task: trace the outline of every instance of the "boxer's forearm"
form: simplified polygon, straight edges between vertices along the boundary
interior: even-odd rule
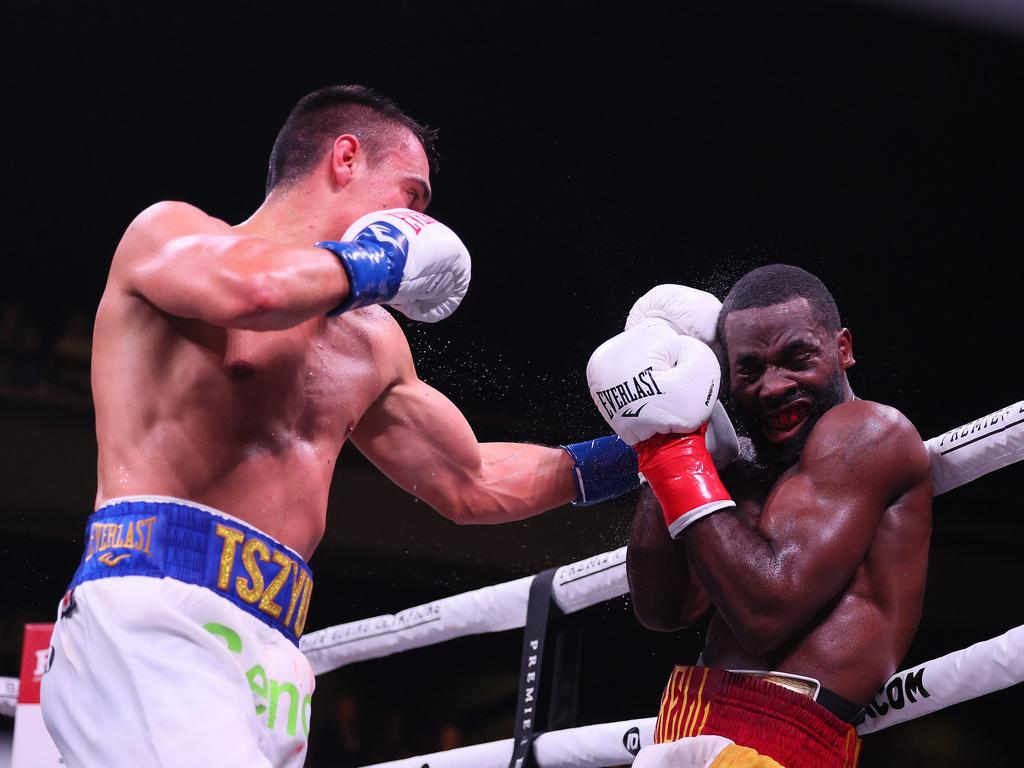
[[[773,649],[810,618],[818,607],[818,602],[800,583],[800,570],[793,561],[800,555],[790,547],[778,548],[758,531],[745,525],[730,511],[720,511],[694,523],[682,536],[688,557],[716,609],[745,649],[752,653],[764,653]]]
[[[563,449],[523,443],[484,443],[479,445],[481,462],[478,471],[471,476],[472,480],[462,488],[459,522],[469,524],[492,524],[524,519],[573,501],[577,493],[571,458]]]
[[[697,620],[709,608],[709,601],[697,581],[692,577],[684,543],[671,538],[666,528],[658,502],[649,488],[644,488],[639,498],[631,527],[627,552],[627,574],[634,611],[641,624],[654,631],[672,631],[685,627]]]
[[[578,494],[571,456],[563,449],[523,443],[480,443],[463,415],[447,397],[420,380],[412,377],[394,385],[365,413],[350,438],[363,453],[394,482],[458,524],[490,524],[520,520],[573,501]]]
[[[573,501],[577,495],[571,457],[560,448],[514,442],[479,442],[460,411],[441,393],[421,381],[415,380],[394,386],[361,419],[351,438],[359,450],[393,481],[449,519],[461,524],[498,523],[526,518]]]

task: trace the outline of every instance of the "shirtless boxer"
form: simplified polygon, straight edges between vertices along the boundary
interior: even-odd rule
[[[728,403],[747,435],[740,458],[719,477],[703,450],[702,428],[717,392],[720,370],[714,354],[701,340],[678,335],[657,317],[647,317],[597,350],[587,371],[594,391],[645,368],[660,388],[639,417],[607,419],[639,452],[641,469],[652,488],[641,496],[630,535],[627,568],[636,615],[647,628],[672,632],[709,616],[705,647],[697,666],[676,666],[664,693],[655,732],[656,745],[642,751],[635,766],[747,766],[813,768],[856,765],[860,744],[852,725],[861,709],[904,658],[920,620],[926,574],[932,499],[928,454],[915,428],[896,409],[855,398],[845,371],[854,364],[851,333],[841,325],[834,300],[819,279],[796,267],[773,265],[752,271],[736,283],[717,315],[714,303],[699,306],[703,326],[715,325],[727,366]]]
[[[361,86],[335,86],[300,100],[279,134],[271,156],[266,201],[248,220],[234,227],[182,202],[162,202],[146,210],[132,222],[116,250],[96,320],[92,364],[99,455],[96,511],[87,524],[84,556],[61,607],[53,638],[52,665],[41,686],[45,723],[69,766],[297,766],[304,761],[314,675],[298,647],[314,583],[306,562],[324,534],[329,483],[341,448],[349,440],[392,480],[459,524],[519,520],[571,501],[592,503],[637,486],[635,454],[614,436],[558,448],[508,443],[479,444],[460,411],[440,393],[418,379],[403,331],[381,304],[388,304],[415,319],[437,321],[456,309],[469,284],[469,255],[455,233],[422,213],[430,200],[428,132],[388,100]]]

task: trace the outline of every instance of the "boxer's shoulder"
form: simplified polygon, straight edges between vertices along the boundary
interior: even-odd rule
[[[125,238],[142,237],[180,236],[184,234],[229,230],[230,226],[225,222],[212,216],[194,205],[180,201],[162,201],[149,206],[138,214],[129,225],[125,233]]]
[[[858,399],[839,404],[824,414],[810,434],[801,457],[802,467],[829,456],[839,456],[849,466],[860,471],[873,468],[882,476],[890,476],[903,482],[914,482],[928,475],[930,464],[928,453],[918,431],[906,416],[894,407],[872,401]]]
[[[192,234],[204,234],[230,231],[230,225],[210,215],[193,205],[179,201],[162,201],[149,206],[137,215],[128,226],[115,251],[111,272],[116,274],[118,268],[136,264],[156,255],[162,246],[172,239]]]
[[[914,437],[920,440],[919,434],[907,417],[894,407],[873,401],[856,399],[835,406],[827,411],[816,425],[815,432],[863,441],[886,442]]]
[[[140,212],[129,226],[144,226],[169,219],[190,218],[203,218],[218,221],[196,206],[183,201],[165,200],[152,204]]]

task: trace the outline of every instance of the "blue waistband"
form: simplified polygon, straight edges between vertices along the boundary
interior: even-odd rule
[[[95,512],[87,521],[85,553],[69,588],[90,580],[131,575],[166,577],[207,588],[283,634],[297,645],[306,621],[313,584],[312,571],[297,554],[264,534],[236,520],[220,516],[200,508],[170,500],[127,500],[110,504]]]

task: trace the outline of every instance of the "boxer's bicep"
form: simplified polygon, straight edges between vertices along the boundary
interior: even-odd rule
[[[394,382],[363,416],[351,436],[352,443],[393,482],[443,512],[447,505],[443,497],[449,490],[469,481],[479,471],[482,460],[478,442],[470,426],[456,406],[444,395],[419,379]]]
[[[808,440],[795,473],[781,481],[765,505],[758,527],[778,552],[779,571],[785,573],[787,587],[808,617],[840,592],[863,561],[873,541],[883,512],[893,500],[919,481],[919,476],[927,473],[927,461],[918,433],[895,411],[859,401],[839,407],[825,417]]]
[[[432,506],[442,514],[459,523],[497,523],[524,518],[572,500],[576,494],[571,479],[571,460],[562,449],[518,443],[479,443],[465,417],[446,396],[413,376],[406,376],[391,386],[364,415],[351,436],[356,447],[395,483]]]
[[[170,314],[192,317],[196,314],[193,305],[197,287],[202,280],[198,274],[203,271],[195,258],[189,259],[189,254],[179,248],[177,260],[168,257],[168,246],[184,237],[214,234],[217,230],[214,220],[198,209],[184,203],[164,202],[153,205],[138,215],[129,226],[117,248],[111,270],[111,281],[124,292],[142,297]]]
[[[124,292],[140,296],[161,310],[177,317],[202,320],[219,326],[266,330],[287,328],[337,305],[347,288],[347,279],[336,257],[319,248],[285,245],[260,238],[243,236],[194,207],[181,203],[161,203],[142,213],[127,230],[116,253],[110,276]]]

